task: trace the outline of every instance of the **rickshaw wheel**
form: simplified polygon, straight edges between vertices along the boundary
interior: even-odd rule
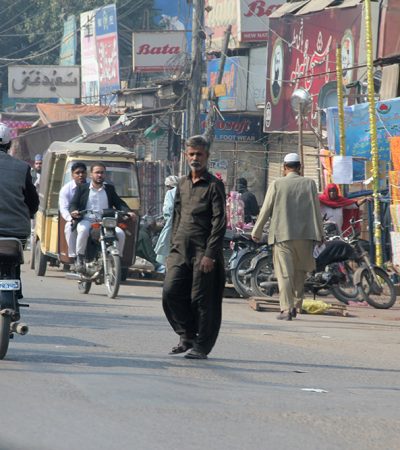
[[[35,267],[35,274],[38,276],[44,276],[46,272],[47,260],[46,256],[41,252],[40,242],[39,238],[35,244],[35,251],[34,255]]]

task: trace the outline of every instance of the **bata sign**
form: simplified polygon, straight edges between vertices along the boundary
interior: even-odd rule
[[[167,31],[163,32],[137,32],[133,33],[133,70],[136,72],[154,72],[173,71],[182,68],[185,59],[186,45],[186,37],[184,31]]]
[[[206,26],[210,29],[212,33],[209,45],[209,50],[216,50],[220,51],[224,41],[225,32],[228,25],[232,25],[231,38],[229,45],[230,48],[238,47],[238,43],[259,42],[264,42],[268,40],[269,19],[269,15],[284,3],[284,0],[206,0],[207,6],[211,8],[209,12],[205,15]]]

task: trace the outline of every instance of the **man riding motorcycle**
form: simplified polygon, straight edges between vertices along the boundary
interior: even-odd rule
[[[0,186],[0,237],[12,237],[20,239],[24,242],[31,233],[31,220],[38,209],[39,203],[39,198],[35,187],[32,182],[31,169],[29,165],[25,162],[14,158],[7,154],[11,146],[11,131],[4,123],[0,123],[0,177],[1,181]],[[17,294],[19,299],[23,298],[21,287]],[[20,268],[18,265],[16,276],[20,280]]]
[[[82,217],[79,212],[84,210],[97,211],[101,211],[104,209],[113,208],[127,212],[128,215],[135,216],[130,210],[128,206],[116,193],[114,186],[105,182],[106,166],[100,162],[96,162],[91,167],[91,182],[86,184],[82,184],[78,186],[70,205],[70,212],[72,217],[77,220],[76,226],[77,232],[76,251],[77,255],[76,266],[76,272],[83,272],[86,248],[92,222],[95,219],[92,213],[87,213]],[[125,240],[125,236],[124,232],[120,227],[115,228],[118,240],[119,253],[122,257]]]

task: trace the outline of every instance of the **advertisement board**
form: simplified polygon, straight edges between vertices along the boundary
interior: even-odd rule
[[[379,31],[379,41],[378,58],[388,58],[398,56],[400,55],[400,35],[392,31],[396,30],[400,22],[400,2],[397,0],[387,0],[382,3],[382,10]]]
[[[184,68],[186,37],[184,31],[173,31],[153,32],[133,32],[133,70],[136,72],[160,72],[178,70]]]
[[[165,31],[186,31],[186,44],[185,51],[190,54],[191,44],[192,12],[192,2],[188,2],[187,0],[154,0],[154,8],[155,14],[153,17],[153,24]]]
[[[53,66],[26,65],[22,66],[8,66],[8,96],[11,98],[80,98],[80,68],[77,66]]]
[[[88,104],[99,104],[99,72],[98,68],[96,44],[95,27],[95,18],[96,12],[93,10],[85,12],[80,15],[81,39],[81,73],[82,81],[81,90],[82,102]]]
[[[76,19],[74,15],[70,15],[64,22],[64,27],[63,36],[60,49],[60,57],[59,64],[65,66],[72,66],[76,64],[76,56],[77,38]]]
[[[362,4],[351,8],[330,8],[304,16],[298,15],[286,15],[282,18],[270,18],[270,27],[268,47],[266,94],[266,103],[264,117],[264,131],[271,132],[297,131],[298,127],[296,117],[290,105],[290,98],[295,89],[304,88],[311,94],[312,100],[311,110],[304,121],[304,129],[309,130],[318,126],[318,107],[325,107],[324,98],[336,89],[336,49],[339,43],[342,47],[342,62],[344,73],[343,84],[347,85],[355,79],[355,70],[347,69],[359,62],[359,47],[362,10]]]
[[[260,116],[243,115],[223,114],[223,119],[218,117],[214,129],[215,135],[214,139],[217,141],[234,142],[257,142],[262,136],[262,117]],[[201,116],[201,128],[203,132],[206,127],[206,114],[202,113]]]
[[[285,0],[236,0],[238,5],[237,4],[239,18],[238,23],[238,40],[243,43],[250,42],[264,42],[268,40],[269,19],[268,16],[283,4]]]
[[[227,96],[219,97],[219,107],[221,111],[246,111],[248,64],[248,57],[242,56],[226,57],[222,82],[226,87]],[[220,59],[215,59],[207,62],[207,86],[214,86],[217,81],[220,63]]]
[[[95,20],[96,50],[98,65],[99,86],[100,100],[101,104],[107,104],[111,102],[111,92],[120,89],[119,63],[118,34],[117,25],[117,18],[116,5],[112,4],[96,9]]]
[[[346,129],[345,131],[346,145],[346,155],[364,158],[371,159],[370,129],[369,114],[369,103],[363,103],[344,108]],[[379,151],[379,160],[390,161],[390,137],[395,136],[400,136],[400,98],[376,102],[376,111],[377,143]],[[329,148],[337,154],[340,150],[338,119],[338,111],[337,107],[327,108],[327,124]]]

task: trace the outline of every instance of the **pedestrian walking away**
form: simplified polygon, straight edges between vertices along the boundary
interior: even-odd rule
[[[165,184],[167,191],[165,195],[163,206],[163,213],[165,224],[160,234],[155,247],[155,251],[157,255],[157,261],[161,264],[165,266],[166,262],[166,259],[170,252],[170,245],[172,229],[174,204],[176,189],[179,179],[177,176],[171,175],[165,179]]]
[[[261,239],[264,224],[270,219],[268,243],[273,246],[273,260],[275,272],[277,277],[280,295],[280,313],[277,318],[283,320],[292,320],[292,317],[296,317],[296,305],[300,306],[303,299],[305,277],[307,272],[315,269],[315,261],[313,257],[314,242],[323,242],[323,227],[316,185],[314,181],[300,175],[301,166],[299,155],[295,153],[288,153],[284,159],[284,177],[273,182],[269,187],[257,221],[252,232],[252,239],[257,242]]]
[[[222,313],[222,301],[225,279],[224,261],[222,250],[226,225],[225,202],[225,191],[223,183],[208,172],[209,146],[208,141],[202,136],[192,136],[186,143],[186,158],[190,167],[190,173],[180,179],[176,190],[170,255],[167,260],[167,271],[163,291],[163,307],[167,318],[173,329],[180,337],[179,343],[171,350],[170,354],[186,353],[185,357],[189,359],[206,359],[216,342],[221,323]]]
[[[253,218],[259,214],[259,208],[256,197],[253,193],[248,190],[248,184],[246,178],[239,178],[236,182],[236,190],[241,194],[241,198],[244,204],[244,219],[245,223],[252,223]]]

